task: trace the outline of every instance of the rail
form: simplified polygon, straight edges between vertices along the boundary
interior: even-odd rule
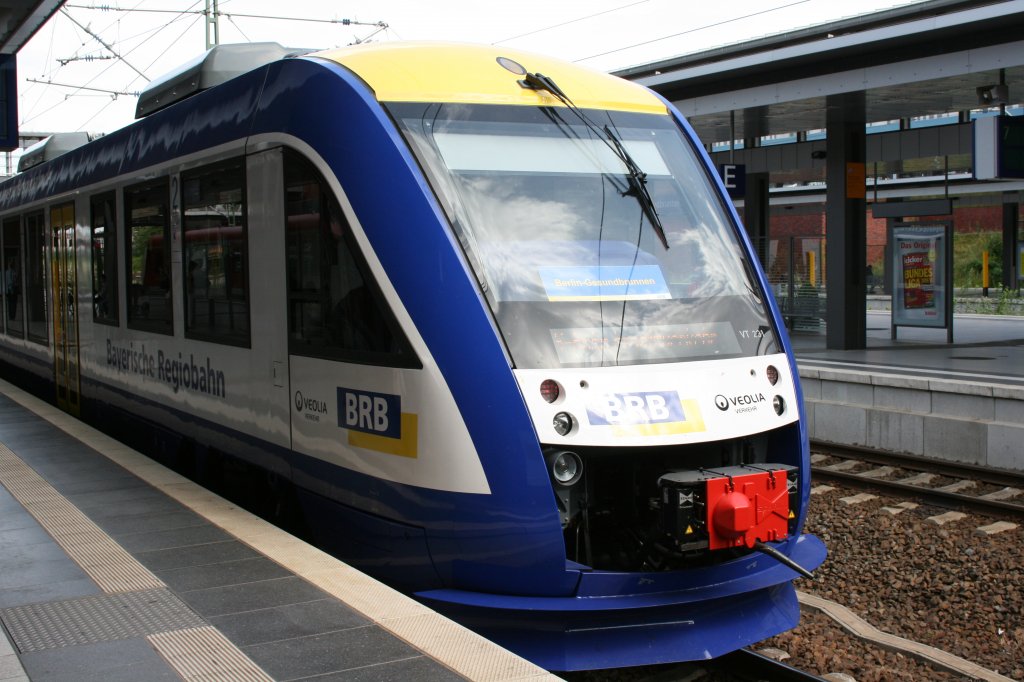
[[[930,504],[942,507],[964,508],[979,514],[1011,517],[1024,521],[1024,475],[1009,471],[906,455],[816,441],[812,443],[812,477],[817,481],[835,481],[859,488],[894,492],[905,495],[913,495]]]
[[[712,668],[744,680],[771,680],[781,682],[822,682],[824,678],[794,667],[749,649],[740,649],[707,662],[707,667]]]

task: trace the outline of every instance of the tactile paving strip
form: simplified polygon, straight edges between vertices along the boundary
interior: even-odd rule
[[[206,622],[165,588],[136,592],[93,596],[61,601],[37,603],[0,610],[0,616],[20,652],[26,653],[56,648],[138,637],[171,630],[205,626]]]
[[[62,548],[96,583],[104,592],[113,593],[152,589],[163,587],[163,583],[108,536],[76,507],[63,497],[4,444],[0,442],[0,481],[9,491],[39,522]]]
[[[165,584],[139,563],[5,445],[0,442],[0,482],[40,523],[61,547],[107,594],[54,602],[47,602],[0,609],[0,618],[21,653],[144,636],[182,678],[191,682],[273,682],[269,676],[225,637],[168,590]]]
[[[217,629],[208,626],[158,634],[146,637],[151,644],[186,681],[263,682],[274,682],[272,678],[231,644]]]

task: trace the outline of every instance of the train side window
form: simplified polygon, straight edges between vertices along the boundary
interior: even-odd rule
[[[173,308],[171,278],[168,180],[166,179],[126,188],[124,193],[125,211],[125,255],[127,266],[127,323],[129,328],[173,335]]]
[[[250,345],[250,315],[247,253],[248,241],[246,219],[244,158],[236,158],[229,161],[182,174],[183,202],[183,256],[185,299],[185,332],[188,337],[242,346]]]
[[[357,363],[404,367],[420,367],[419,362],[393,316],[352,236],[349,225],[329,187],[309,162],[290,152],[285,154],[286,243],[289,350],[293,354],[334,359]]]
[[[24,306],[21,302],[23,289],[22,282],[23,271],[21,262],[22,246],[22,236],[20,218],[15,216],[4,220],[2,226],[3,250],[3,300],[5,329],[8,335],[22,338],[24,334]]]
[[[111,192],[91,198],[92,291],[93,295],[93,316],[95,321],[106,324],[117,325],[119,321],[117,274],[116,207],[115,194]]]
[[[47,320],[47,291],[46,274],[49,263],[48,256],[48,243],[44,214],[41,212],[26,214],[24,218],[25,238],[25,273],[24,277],[25,291],[25,308],[28,339],[47,346],[49,339],[49,326]]]

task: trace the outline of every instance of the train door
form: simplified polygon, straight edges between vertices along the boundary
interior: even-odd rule
[[[58,407],[77,416],[80,412],[80,390],[76,252],[74,205],[70,203],[50,208],[50,221],[53,246],[51,254],[51,290],[53,305],[53,326],[55,377]]]

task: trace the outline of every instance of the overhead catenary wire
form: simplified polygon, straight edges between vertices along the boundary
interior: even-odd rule
[[[173,25],[190,12],[187,10],[177,13],[179,16],[169,22],[155,28],[140,33],[133,37],[145,36],[139,43],[127,51],[115,61],[90,78],[83,84],[77,86],[58,84],[63,87],[71,87],[77,90],[101,90],[97,88],[91,88],[91,84],[101,78],[110,71],[116,63],[121,62],[127,63],[123,58],[131,54],[147,44],[159,34]],[[28,110],[18,125],[23,127],[32,121],[55,110],[68,101],[75,93],[66,95],[62,100],[40,112],[36,112],[29,116]],[[75,130],[80,130],[102,112],[110,106],[117,97],[113,98],[81,124],[76,126]],[[148,77],[132,66],[137,75],[130,80],[122,90],[128,91],[134,82],[141,76],[148,81]],[[172,44],[181,38],[196,22],[201,17],[196,17],[191,24],[185,27],[184,31],[171,41]],[[162,55],[158,53],[151,63],[146,66],[150,68]],[[72,24],[82,29],[81,23],[72,19]],[[201,0],[195,0],[191,7],[195,7]],[[51,33],[51,52],[54,38]],[[47,81],[52,81],[52,76],[48,76]],[[114,88],[107,91],[113,94]],[[46,84],[46,80],[41,83]]]
[[[26,78],[27,82],[59,87],[71,88],[77,90],[83,90],[108,94],[116,98],[118,96],[138,96],[140,91],[123,91],[101,88],[97,88],[74,84],[70,84],[62,83],[50,80],[45,80],[30,78]]]
[[[96,55],[88,54],[90,55],[68,57],[64,58],[57,58],[57,62],[66,67],[67,63],[83,61],[85,62],[102,61],[116,59],[113,55]]]
[[[497,45],[559,28],[607,14],[617,12],[632,7],[649,2],[651,0],[638,0],[628,4],[565,21],[546,27],[529,31],[521,34],[493,42],[492,45]]]
[[[26,104],[21,106],[20,126],[24,126],[43,116],[50,115],[70,98],[100,93],[111,94],[114,100],[139,88],[139,78],[149,82],[151,69],[165,57],[171,45],[179,44],[181,40],[211,10],[202,8],[202,0],[194,0],[180,9],[143,8],[147,0],[136,0],[123,5],[104,3],[70,3],[62,6],[59,16],[66,17],[73,30],[80,32],[83,48],[91,42],[98,46],[84,57],[85,49],[79,48],[74,54],[56,59],[57,64],[43,68],[37,77],[23,81],[40,91],[32,103],[26,97],[28,89],[20,95]],[[342,26],[368,26],[374,29],[368,36],[352,37],[356,43],[363,42],[390,28],[386,22],[342,18],[326,19],[251,13],[217,11],[217,16],[224,16],[245,42],[254,42],[235,19],[305,22]],[[120,26],[126,17],[139,13],[171,14],[175,16],[152,28],[128,37],[121,36]],[[85,78],[80,85],[73,85],[75,77],[54,78],[58,73],[67,76],[62,69],[73,63],[97,62],[104,59],[106,65]],[[91,10],[118,14],[114,20],[100,27],[74,16],[74,11]],[[58,22],[50,22],[52,28],[45,65],[54,64],[54,46],[67,41],[56,39]],[[59,102],[47,106],[46,86],[71,89],[70,94],[64,94]],[[166,29],[191,17],[185,29],[169,43],[160,37]],[[131,77],[115,83],[109,83],[122,62],[132,72]],[[140,54],[140,50],[152,51],[154,56],[146,65],[131,56]],[[82,126],[97,118],[98,110]],[[67,129],[83,129],[73,122]],[[220,7],[228,4],[232,0],[221,0]],[[112,37],[112,29],[117,30],[117,38]],[[108,110],[109,102],[98,111]],[[74,116],[84,113],[76,110]],[[125,48],[135,42],[131,49]]]
[[[632,44],[573,60],[575,62],[580,62],[636,48],[712,28],[716,28],[732,23],[811,2],[813,0],[797,0],[791,2],[744,15],[723,20],[688,29],[684,31]],[[571,19],[492,42],[491,45],[498,45],[542,33],[558,29],[605,15],[617,12],[649,2],[651,0],[638,0],[634,2]]]
[[[61,13],[92,37],[110,52],[116,58],[120,60],[126,65],[144,78],[148,79],[145,73],[139,70],[120,54],[108,43],[86,26],[82,24],[72,16],[66,9],[62,8]]]
[[[201,16],[197,16],[187,25],[183,29],[178,35],[176,39],[171,42],[175,43],[181,40],[185,34],[201,20]],[[163,55],[157,54],[147,67],[152,67]],[[161,27],[161,31],[165,28],[170,26]],[[132,49],[138,49],[141,45]]]
[[[235,21],[233,17],[227,14],[226,16],[229,22],[241,35],[245,38],[246,42],[253,42],[240,26]]]
[[[22,93],[22,99],[27,103],[21,106],[20,126],[24,126],[54,111],[72,97],[100,92],[112,95],[114,100],[121,94],[128,95],[139,78],[149,81],[148,71],[168,52],[166,47],[158,49],[148,65],[142,66],[129,57],[133,52],[153,43],[154,39],[165,29],[187,16],[194,15],[199,18],[208,13],[200,9],[201,0],[188,7],[172,10],[140,7],[146,0],[137,0],[133,6],[122,7],[108,4],[65,4],[60,12],[79,31],[83,32],[82,45],[90,40],[102,46],[103,52],[111,55],[81,57],[80,54],[55,60],[60,64],[55,68],[45,68],[39,77],[24,80],[36,86],[49,86],[72,89],[53,105],[39,109],[45,100],[46,87],[40,88],[34,102],[29,105],[26,96],[31,88]],[[139,12],[174,14],[175,18],[130,38],[109,38],[109,32],[112,27],[119,26],[124,17]],[[58,82],[54,76],[71,62],[85,62],[100,60],[115,60],[80,84],[75,85],[65,79]],[[116,20],[101,28],[94,29],[91,23],[78,20],[69,9],[84,9],[118,13]],[[136,76],[111,87],[96,87],[92,84],[112,73],[116,63],[124,63]],[[281,17],[239,13],[231,14],[223,13],[247,42],[252,42],[233,17],[246,17],[296,21],[305,21],[296,17]],[[343,25],[364,25],[377,27],[371,36],[388,28],[385,22],[364,22],[348,19],[321,20],[311,19],[310,21]],[[45,63],[52,64],[58,22],[51,22],[49,47]],[[140,42],[127,51],[123,47],[138,36],[143,36]],[[169,44],[175,44],[183,36],[179,36]],[[83,129],[73,124],[70,129]],[[87,120],[96,119],[96,113]],[[193,25],[193,20],[183,34]],[[109,103],[99,110],[109,108]]]
[[[234,17],[286,21],[299,21],[303,22],[366,26],[372,26],[382,28],[387,28],[386,21],[366,22],[346,18],[336,19],[322,19],[305,17],[254,14],[217,11],[218,15],[230,19]],[[66,8],[107,11],[154,13],[193,14],[206,14],[207,10],[174,10],[141,8],[123,9],[116,6],[104,5],[88,5],[66,4]],[[645,2],[650,0],[639,0]]]
[[[647,45],[717,27],[792,7],[810,2],[812,0],[797,0],[786,4],[769,8],[748,14],[703,25],[672,34],[640,42],[573,60],[573,62],[580,62],[605,56]]]
[[[182,18],[178,17],[170,22],[138,34],[133,37],[138,38],[145,36],[139,43],[127,51],[125,54],[130,55],[147,44],[163,31],[170,28],[173,24]],[[169,41],[172,45],[176,42],[193,26],[197,23],[198,17],[189,24],[173,40]],[[87,85],[93,82],[108,72],[112,67],[111,65],[87,81]],[[159,53],[146,67],[147,69],[152,67],[159,58]],[[129,85],[139,79],[137,75],[129,81]]]

